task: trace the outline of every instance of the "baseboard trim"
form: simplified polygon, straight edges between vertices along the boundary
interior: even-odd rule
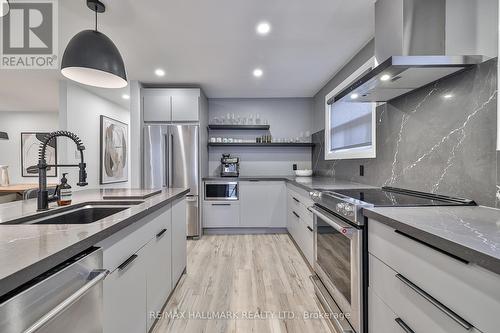
[[[203,235],[225,235],[254,234],[284,234],[288,233],[287,228],[244,228],[239,227],[237,228],[203,228]]]

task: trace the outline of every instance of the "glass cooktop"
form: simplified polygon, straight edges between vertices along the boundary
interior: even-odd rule
[[[341,190],[335,190],[334,192],[339,194],[365,202],[372,205],[381,207],[388,206],[444,206],[467,205],[476,205],[476,203],[472,200],[457,198],[434,194],[390,187],[383,187],[378,189]]]

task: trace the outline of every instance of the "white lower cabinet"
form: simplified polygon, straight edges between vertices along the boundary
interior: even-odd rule
[[[161,310],[186,266],[187,256],[186,222],[186,199],[182,198],[137,222],[98,244],[103,248],[104,264],[105,268],[111,271],[104,281],[103,293],[104,313],[104,333],[147,333],[156,319],[152,314]]]
[[[280,181],[239,181],[239,188],[240,214],[240,227],[265,228],[273,227],[278,228],[286,228],[286,187],[284,182]]]
[[[289,187],[287,191],[287,228],[289,233],[311,266],[314,264],[314,249],[313,214],[308,209],[312,204],[305,191]]]
[[[392,228],[375,220],[369,219],[368,223],[369,273],[369,288],[397,317],[415,332],[450,333],[496,333],[500,324],[498,317],[500,310],[500,276],[473,265],[467,264],[403,235]],[[378,311],[373,302],[369,301],[369,320],[370,332],[389,332],[377,316]]]
[[[124,332],[133,333],[146,332],[147,326],[146,322],[147,318],[145,313],[147,301],[146,279],[147,257],[147,245],[140,250],[132,255],[106,278],[103,285],[104,305],[104,333],[115,333]]]
[[[240,205],[239,201],[204,201],[203,208],[203,228],[231,228],[240,226]]]
[[[373,292],[372,288],[368,288],[369,318],[369,325],[368,325],[370,333],[400,333],[404,332],[401,327],[396,321],[397,317],[379,297]]]
[[[172,289],[172,258],[171,254],[172,240],[172,230],[170,226],[162,228],[152,240],[146,245],[145,249],[147,266],[146,271],[147,297],[147,330],[150,329],[155,320],[155,316],[151,314],[161,310]]]
[[[172,264],[172,275],[171,279],[173,288],[181,276],[187,265],[187,229],[186,231],[187,209],[186,200],[184,199],[172,203],[172,243],[170,254],[171,252]]]

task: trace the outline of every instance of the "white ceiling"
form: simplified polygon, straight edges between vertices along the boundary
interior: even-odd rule
[[[179,84],[201,85],[209,97],[311,97],[373,36],[374,28],[373,0],[214,0],[210,1],[190,0],[104,0],[108,10],[99,16],[99,29],[113,40],[122,53],[130,79],[150,83],[174,85]],[[57,82],[61,77],[56,71],[12,71],[1,70],[0,75],[0,110],[57,110],[58,101]],[[71,37],[79,31],[93,27],[93,13],[87,9],[85,0],[59,0],[60,55]],[[269,21],[273,29],[267,37],[256,36],[255,27],[259,21]],[[259,79],[254,78],[251,73],[256,66],[262,68],[265,74]],[[154,69],[159,67],[165,69],[166,75],[160,79],[154,75]],[[121,99],[121,93],[115,93],[113,98]],[[103,93],[113,95],[109,90]]]

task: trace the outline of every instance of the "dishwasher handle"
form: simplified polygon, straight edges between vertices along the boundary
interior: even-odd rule
[[[27,329],[22,333],[34,333],[72,305],[87,293],[91,289],[96,285],[102,281],[109,273],[109,271],[105,269],[93,270],[89,275],[91,279],[75,292],[63,301],[57,305],[51,310],[39,319]]]

